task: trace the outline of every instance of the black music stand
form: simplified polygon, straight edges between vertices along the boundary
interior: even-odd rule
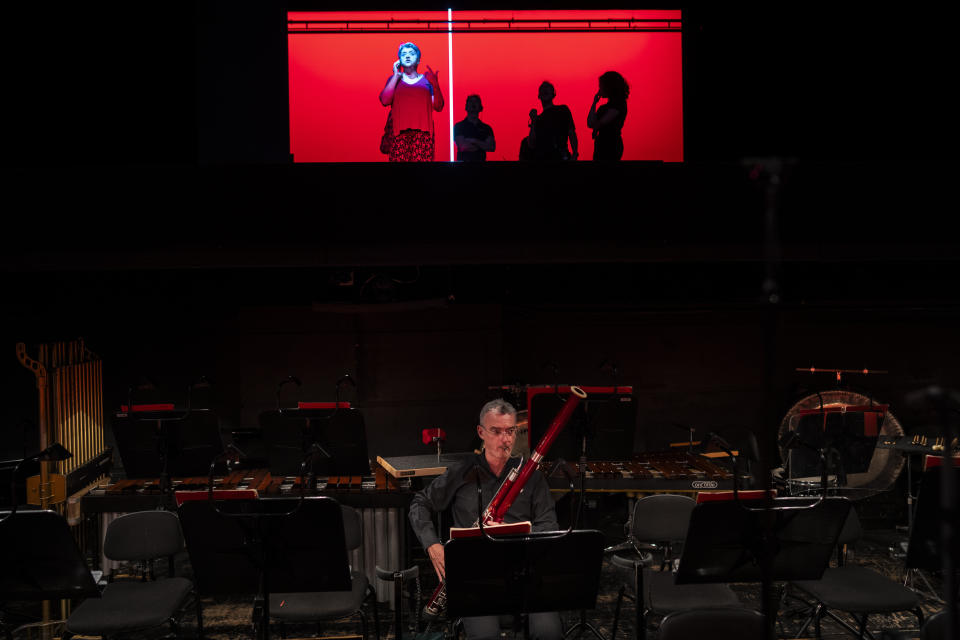
[[[183,411],[130,411],[117,414],[113,423],[113,429],[118,451],[128,478],[160,478],[161,501],[165,507],[172,507],[170,477],[191,477],[207,475],[210,460],[223,451],[218,415],[210,409]]]
[[[596,530],[575,530],[564,533],[534,533],[518,536],[498,536],[495,541],[484,537],[457,538],[448,542],[444,547],[448,610],[451,616],[473,616],[528,613],[595,608],[603,555],[603,535]],[[529,637],[529,630],[525,625],[525,637]]]
[[[11,517],[0,523],[0,580],[0,602],[29,600],[35,601],[92,597],[100,597],[100,591],[64,518],[54,511],[19,511]],[[0,512],[0,519],[7,515]]]
[[[905,566],[909,569],[930,570],[944,570],[944,555],[942,528],[946,512],[942,507],[943,488],[942,483],[943,467],[935,467],[924,472],[915,514],[909,536]],[[960,558],[960,538],[955,533],[952,538],[951,558]],[[955,480],[958,486],[954,488],[954,495],[960,494],[960,480]],[[944,602],[950,602],[948,594],[944,594]]]
[[[823,498],[776,498],[767,509],[764,500],[740,500],[709,502],[698,505],[692,510],[688,531],[675,578],[675,584],[700,584],[742,582],[760,582],[764,598],[770,598],[773,580],[817,580],[822,577],[852,505],[848,499],[841,497]],[[642,594],[642,571],[637,571],[637,593]],[[766,625],[771,638],[773,619],[767,618]],[[768,606],[764,603],[765,616]]]
[[[634,451],[634,435],[637,409],[633,397],[615,393],[611,394],[589,393],[587,398],[580,403],[574,412],[567,427],[559,434],[551,447],[551,456],[568,460],[578,460],[583,448],[582,439],[585,435],[591,439],[591,455],[598,460],[617,460]],[[558,413],[569,396],[568,393],[536,394],[531,401],[532,420],[529,426],[530,442],[535,444],[544,435],[550,424],[552,417]]]
[[[269,639],[270,593],[340,591],[350,590],[351,582],[340,505],[330,497],[245,500],[189,501],[180,506],[179,513],[199,595],[254,594],[255,598],[253,618],[257,638]]]
[[[0,461],[0,508],[8,508],[18,506],[26,503],[26,478],[40,474],[40,460],[25,458],[20,458]]]
[[[879,425],[877,435],[866,435],[865,414],[861,411],[812,413],[800,417],[794,431],[806,447],[789,449],[790,477],[808,477],[819,476],[822,470],[822,463],[818,451],[824,451],[828,465],[836,474],[838,487],[846,486],[846,476],[855,473],[863,473],[868,471],[879,436]]]
[[[294,476],[300,473],[305,454],[316,444],[330,457],[315,457],[311,466],[307,470],[311,476],[351,476],[370,475],[370,470],[365,425],[362,413],[358,409],[348,408],[330,409],[280,409],[261,413],[259,419],[266,445],[270,472],[275,475]]]
[[[942,495],[942,467],[935,467],[924,472],[920,482],[920,487],[909,529],[905,563],[907,574],[905,585],[919,593],[920,589],[914,589],[914,578],[919,577],[928,591],[928,595],[937,600],[942,599],[922,571],[934,571],[943,569],[944,557],[942,539],[943,512],[941,508]],[[952,558],[960,557],[960,543],[954,535]],[[950,602],[945,597],[942,602]],[[945,588],[948,581],[944,581]]]
[[[693,510],[676,577],[676,584],[695,584],[762,581],[765,558],[769,563],[773,580],[820,580],[836,546],[836,542],[852,505],[848,499],[841,497],[830,497],[822,500],[811,498],[775,498],[771,510],[764,510],[762,500],[707,502],[696,506]],[[768,527],[773,538],[764,538]]]

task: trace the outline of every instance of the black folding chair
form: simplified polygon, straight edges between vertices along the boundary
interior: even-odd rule
[[[363,639],[369,639],[368,626],[364,605],[368,601],[372,601],[375,631],[375,637],[379,640],[380,634],[376,592],[363,572],[352,570],[351,575],[351,589],[347,591],[292,593],[276,593],[270,595],[270,616],[280,623],[281,637],[286,638],[285,623],[299,622],[319,622],[327,620],[335,620],[355,615],[359,615]],[[348,551],[358,548],[362,543],[362,522],[359,512],[351,507],[341,504],[346,547]],[[318,623],[318,635],[323,635]]]
[[[185,547],[178,516],[169,511],[146,511],[123,515],[110,523],[105,536],[103,551],[106,556],[114,560],[146,563],[143,579],[136,581],[115,581],[108,584],[100,597],[87,599],[70,615],[66,623],[67,637],[77,634],[102,636],[105,640],[112,636],[145,631],[168,623],[173,634],[179,638],[179,615],[188,597],[194,595],[198,625],[198,635],[202,637],[202,615],[200,601],[195,595],[192,582],[186,578],[173,576],[173,556]],[[153,561],[165,557],[169,558],[170,576],[162,579],[147,579],[153,577]]]
[[[859,638],[874,636],[867,630],[868,616],[873,613],[890,613],[900,611],[911,611],[917,616],[919,628],[923,626],[923,616],[918,595],[906,587],[868,568],[845,563],[845,554],[841,552],[838,556],[838,567],[827,567],[821,580],[792,581],[787,585],[791,595],[794,588],[802,592],[803,600],[808,606],[809,613],[796,635],[803,636],[811,622],[815,623],[816,638],[821,638],[821,619],[826,615]],[[838,539],[841,550],[847,545],[851,545],[861,537],[862,531],[855,509],[851,509]],[[847,612],[860,627],[856,628],[833,611]]]
[[[623,599],[628,598],[637,603],[637,638],[646,638],[647,616],[651,614],[665,614],[697,608],[739,608],[744,606],[729,586],[721,584],[674,585],[674,574],[671,570],[673,559],[679,557],[679,549],[686,537],[691,513],[697,503],[689,497],[670,494],[656,494],[639,499],[635,504],[629,525],[629,539],[634,553],[616,553],[611,558],[612,565],[630,570],[632,581],[620,587],[612,626],[611,640],[615,638]],[[645,567],[646,558],[640,555],[648,551],[661,556],[660,571],[654,571]]]

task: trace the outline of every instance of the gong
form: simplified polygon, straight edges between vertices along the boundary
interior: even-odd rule
[[[879,405],[869,397],[861,393],[842,390],[830,390],[811,394],[797,401],[785,415],[779,426],[778,442],[783,443],[793,431],[816,449],[825,444],[832,445],[847,470],[845,488],[849,497],[864,497],[889,488],[897,479],[905,463],[904,454],[899,450],[875,447],[878,440],[888,436],[901,436],[905,433],[898,420],[885,405]],[[788,482],[792,493],[816,493],[821,484],[819,455],[808,448],[788,448],[781,445],[780,454],[788,468]],[[828,481],[829,485],[837,485],[836,475],[832,474]]]

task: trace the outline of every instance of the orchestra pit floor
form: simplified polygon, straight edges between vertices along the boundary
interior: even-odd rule
[[[250,619],[252,609],[249,600],[233,599],[204,599],[204,637],[213,640],[252,638]],[[903,537],[890,530],[866,531],[854,551],[855,561],[894,578],[902,578],[903,560],[891,559],[889,548]],[[601,576],[601,587],[596,610],[587,612],[587,620],[609,639],[618,590],[626,577],[617,569],[605,562]],[[870,618],[869,630],[879,637],[881,631],[889,630],[895,633],[888,638],[919,638],[916,617],[907,611],[893,615],[875,615]],[[343,637],[359,634],[359,622],[355,619],[323,624],[323,637]],[[623,639],[636,638],[633,602],[625,601],[616,637]],[[778,633],[778,638],[795,638],[802,620],[800,615],[782,615]],[[745,604],[759,609],[759,585],[737,584],[732,586]],[[394,613],[385,606],[380,606],[381,636],[383,640],[392,640],[395,636],[393,625]],[[316,638],[318,629],[316,625],[287,625],[287,638]],[[828,618],[823,621],[823,638],[853,637]],[[196,619],[189,613],[183,618],[183,638],[196,638]],[[922,595],[922,603],[925,619],[943,606],[929,595]],[[564,626],[570,626],[579,620],[579,612],[563,612]],[[935,589],[941,586],[939,575],[926,573]],[[182,575],[190,575],[189,567],[184,558]],[[812,625],[804,637],[813,637]],[[594,638],[588,631],[579,637]],[[280,638],[279,630],[275,628],[274,637]],[[653,632],[647,636],[654,640],[657,634]],[[164,633],[157,633],[150,637],[162,637]],[[405,610],[405,623],[410,619]]]

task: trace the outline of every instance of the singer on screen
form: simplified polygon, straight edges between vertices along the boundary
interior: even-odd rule
[[[434,160],[435,142],[433,112],[441,112],[444,106],[444,99],[438,79],[438,74],[427,64],[425,75],[418,72],[421,55],[420,49],[413,42],[406,42],[399,47],[397,60],[393,62],[392,74],[380,94],[381,104],[391,107],[391,118],[393,129],[393,136],[389,153],[389,162],[421,162]]]

